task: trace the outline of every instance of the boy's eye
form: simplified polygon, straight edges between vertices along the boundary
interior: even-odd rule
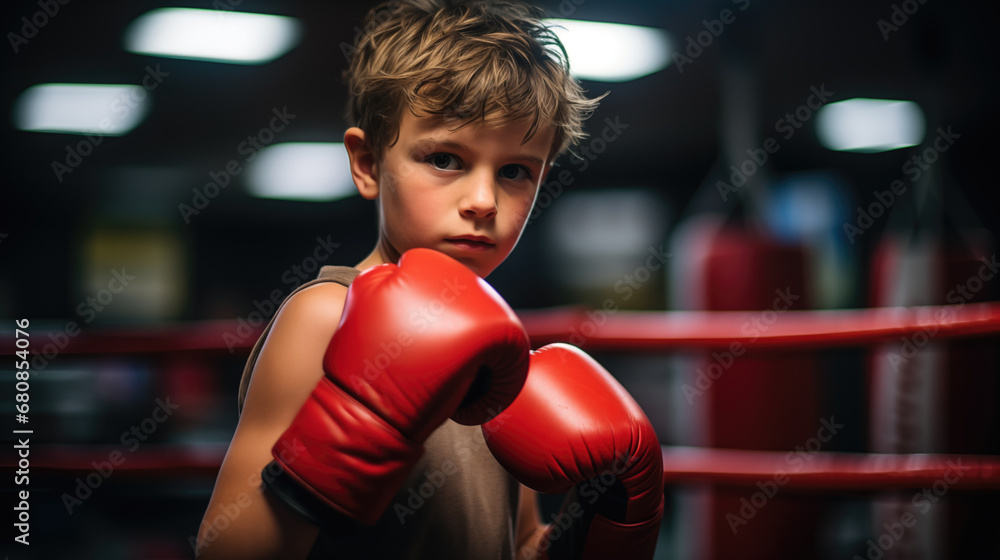
[[[454,170],[458,169],[458,158],[453,155],[445,153],[436,153],[427,157],[425,160],[436,168],[444,170]]]
[[[505,179],[512,180],[516,180],[529,179],[531,175],[530,171],[522,165],[511,164],[503,167],[500,171],[500,176]]]

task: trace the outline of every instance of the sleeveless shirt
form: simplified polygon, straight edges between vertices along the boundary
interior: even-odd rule
[[[510,559],[514,557],[520,485],[496,462],[486,445],[479,426],[464,426],[448,420],[425,441],[425,451],[389,507],[373,526],[358,523],[348,528],[321,528],[308,558],[312,560],[332,558],[367,559]],[[305,283],[292,291],[277,310],[253,348],[242,375],[238,398],[238,411],[242,413],[243,404],[257,358],[280,309],[291,296],[305,288],[323,282],[336,282],[348,287],[360,272],[355,268],[339,266],[323,266],[316,279]]]

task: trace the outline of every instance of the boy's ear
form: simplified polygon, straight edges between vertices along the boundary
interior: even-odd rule
[[[375,155],[366,139],[364,131],[356,127],[352,127],[345,131],[344,140],[345,147],[348,153],[352,178],[361,196],[366,199],[373,200],[377,198],[379,193]]]

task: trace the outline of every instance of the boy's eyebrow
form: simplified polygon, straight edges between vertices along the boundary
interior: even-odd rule
[[[462,143],[447,139],[429,138],[425,138],[417,141],[417,145],[422,148],[426,148],[432,145],[447,147],[461,151],[468,151],[468,147]],[[527,162],[542,167],[544,166],[544,160],[536,156],[528,154],[518,154],[511,157],[513,161]]]
[[[544,167],[545,164],[544,161],[536,156],[526,154],[520,155],[514,156],[513,160],[523,162],[530,163],[538,166],[539,167]]]

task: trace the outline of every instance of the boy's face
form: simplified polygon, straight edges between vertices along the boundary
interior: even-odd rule
[[[554,134],[552,129],[540,131],[525,145],[520,144],[530,123],[518,122],[505,126],[488,128],[477,122],[454,131],[442,117],[417,117],[404,109],[397,142],[385,151],[381,163],[375,166],[382,227],[380,242],[389,244],[398,256],[415,247],[436,249],[463,263],[481,277],[487,276],[508,256],[519,239],[546,171]]]

